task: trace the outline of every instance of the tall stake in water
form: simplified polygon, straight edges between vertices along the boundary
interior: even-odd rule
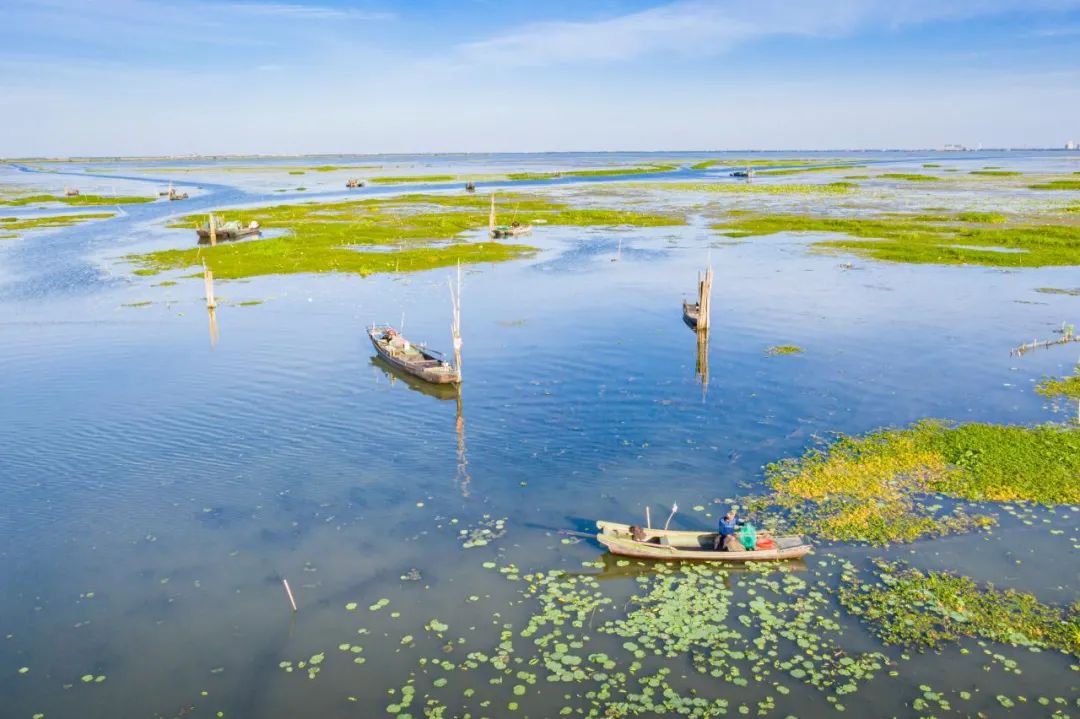
[[[456,290],[452,279],[448,278],[448,282],[452,304],[452,340],[455,362],[459,383],[461,382],[462,374],[462,365],[461,350],[462,344],[460,318],[460,309],[462,278],[461,267],[460,262],[457,267],[457,279]]]
[[[491,195],[491,200],[489,216],[489,234],[493,235],[496,225],[495,196],[494,192]]]
[[[211,213],[209,216],[209,228],[210,246],[216,246],[217,235],[216,234],[216,221],[214,215]]]

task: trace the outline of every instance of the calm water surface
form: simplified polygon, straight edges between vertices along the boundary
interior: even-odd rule
[[[162,277],[135,277],[119,258],[136,250],[185,244],[191,237],[161,229],[165,214],[267,199],[222,171],[187,204],[131,206],[116,220],[26,237],[0,245],[0,688],[3,717],[213,717],[384,716],[389,690],[403,685],[421,657],[442,654],[423,626],[438,616],[477,650],[497,643],[500,625],[526,616],[515,585],[480,564],[513,562],[524,571],[575,570],[603,555],[594,542],[563,544],[558,529],[589,530],[594,519],[636,520],[648,504],[656,518],[678,501],[675,528],[712,526],[720,499],[761,489],[763,464],[802,452],[817,437],[933,418],[1019,423],[1065,419],[1031,390],[1040,377],[1067,373],[1078,357],[1075,345],[1011,358],[1008,349],[1077,319],[1080,298],[1034,293],[1036,286],[1080,286],[1075,268],[1030,270],[890,265],[807,252],[809,238],[785,235],[722,244],[699,217],[686,227],[623,231],[542,227],[528,240],[543,250],[535,259],[466,269],[464,279],[464,388],[460,400],[416,387],[373,361],[362,327],[373,321],[404,322],[408,335],[449,347],[448,270],[397,277],[289,276],[218,284],[218,343],[211,344],[200,278],[154,288]],[[890,550],[832,547],[807,560],[807,572],[831,582],[828,552],[862,563],[885,555],[1034,592],[1044,601],[1065,605],[1077,598],[1076,507],[1019,518],[1003,510],[996,532],[934,540]],[[974,641],[955,647],[901,661],[895,679],[882,673],[844,703],[851,716],[911,716],[920,685],[977,692],[955,715],[1001,714],[997,693],[1031,697],[1017,716],[1051,716],[1034,697],[1066,697],[1075,716],[1080,677],[1061,654],[987,646],[1021,663],[1023,674],[1007,672]],[[695,336],[681,323],[680,302],[710,259],[716,270],[707,386],[695,372]],[[480,164],[493,171],[640,162],[653,156],[404,158],[435,170]],[[519,700],[519,716],[556,716],[569,689],[542,681]],[[799,689],[777,699],[776,716],[836,716],[822,693]],[[507,535],[486,546],[462,549],[459,529],[505,517]],[[494,701],[486,716],[503,716],[510,689],[467,675],[455,681]],[[740,689],[691,678],[689,685],[739,701],[761,699],[769,687]],[[864,627],[841,614],[847,651],[879,649]],[[319,652],[328,657],[316,679],[278,668]],[[632,576],[603,582],[619,607],[640,588]],[[336,650],[360,630],[367,663],[359,668]],[[995,162],[1034,170],[1058,168],[1054,157],[1036,156]],[[806,348],[800,357],[767,357],[766,348],[784,342]],[[301,610],[291,615],[279,578],[289,578]],[[63,182],[7,169],[6,182]],[[366,607],[384,596],[391,606],[374,614]],[[418,649],[402,649],[402,636],[418,636]],[[926,159],[885,156],[900,167]]]

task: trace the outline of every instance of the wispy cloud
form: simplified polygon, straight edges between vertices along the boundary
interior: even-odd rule
[[[538,66],[562,63],[623,61],[654,53],[672,53],[686,55],[710,55],[725,52],[740,44],[768,36],[841,36],[867,28],[893,28],[939,20],[954,20],[1020,10],[1062,10],[1080,6],[1080,0],[819,0],[815,2],[790,2],[786,0],[737,0],[723,3],[705,0],[683,0],[637,12],[589,22],[547,22],[530,24],[484,40],[461,44],[456,48],[458,56],[467,61],[487,61],[498,56],[500,64]]]
[[[256,16],[274,16],[300,20],[388,20],[396,17],[394,13],[386,12],[372,12],[354,8],[348,8],[300,4],[270,3],[216,3],[208,2],[204,4],[215,9]]]

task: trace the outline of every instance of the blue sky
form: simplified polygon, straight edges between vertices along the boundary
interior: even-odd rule
[[[948,143],[994,146],[1057,146],[1080,137],[1080,0],[595,0],[527,2],[512,0],[301,1],[201,0],[1,0],[0,13],[0,156],[114,154],[742,149],[936,147]]]

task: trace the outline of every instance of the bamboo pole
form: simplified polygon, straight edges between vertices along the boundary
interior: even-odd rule
[[[699,273],[698,291],[699,289],[698,303],[699,307],[697,329],[700,331],[708,330],[710,323],[711,301],[711,290],[713,278],[713,271],[710,265],[704,273]]]
[[[489,233],[494,234],[496,223],[495,198],[495,195],[493,192],[491,195],[491,200],[489,216]]]
[[[217,241],[216,226],[216,221],[214,215],[211,213],[209,216],[209,222],[210,246],[216,246]]]

